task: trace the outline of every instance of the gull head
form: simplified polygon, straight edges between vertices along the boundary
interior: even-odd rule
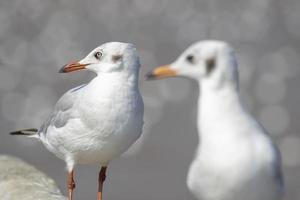
[[[66,73],[85,69],[86,70],[92,71],[98,74],[104,73],[108,73],[128,71],[129,73],[133,71],[138,71],[140,64],[138,55],[136,49],[133,44],[128,43],[114,42],[110,42],[101,45],[90,52],[86,57],[79,61],[69,63],[61,68],[59,72],[62,73]]]
[[[159,67],[148,73],[146,76],[147,79],[158,79],[170,77],[174,77],[179,76],[197,80],[200,84],[208,84],[219,85],[226,82],[233,83],[237,86],[238,79],[237,64],[233,48],[228,44],[222,41],[216,41],[209,40],[205,41],[201,41],[192,45],[187,49],[178,57],[176,61],[170,64]]]

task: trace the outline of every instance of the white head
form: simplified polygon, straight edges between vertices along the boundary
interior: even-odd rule
[[[136,49],[133,44],[117,42],[110,42],[101,45],[90,52],[86,57],[81,60],[77,62],[73,62],[64,66],[60,71],[60,73],[66,73],[79,70],[85,69],[94,72],[98,74],[103,73],[116,73],[125,71],[129,73],[138,72],[140,65],[139,58]]]
[[[146,75],[150,79],[157,79],[161,78],[179,76],[194,79],[203,85],[209,85],[213,87],[219,87],[225,84],[229,84],[235,86],[233,87],[238,87],[238,75],[237,64],[233,49],[226,43],[221,41],[201,41],[192,45],[179,56],[177,60],[169,65],[162,66],[157,68],[148,74]]]

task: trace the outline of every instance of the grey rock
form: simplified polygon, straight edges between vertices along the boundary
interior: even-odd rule
[[[38,170],[34,167],[17,158],[3,155],[0,155],[0,199],[3,200],[58,200],[67,200],[61,193],[53,180],[43,173]]]

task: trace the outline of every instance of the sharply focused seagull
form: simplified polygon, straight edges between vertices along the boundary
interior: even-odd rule
[[[73,177],[73,170],[76,164],[100,164],[102,167],[99,174],[98,200],[102,200],[102,189],[107,166],[111,160],[125,152],[140,136],[142,132],[144,107],[142,98],[139,91],[138,82],[140,64],[136,49],[132,44],[114,42],[110,42],[102,45],[96,48],[80,61],[69,64],[63,67],[59,72],[64,73],[85,69],[95,72],[98,75],[88,84],[72,89],[63,95],[57,103],[53,112],[39,129],[29,129],[13,132],[12,135],[29,135],[40,139],[47,149],[66,162],[68,173],[68,180],[69,200],[72,200],[73,189],[75,188],[75,183]]]
[[[201,139],[201,143],[197,150],[195,158],[190,167],[187,179],[187,185],[191,192],[200,200],[277,200],[281,199],[284,185],[282,176],[280,155],[279,152],[264,129],[245,109],[240,100],[237,62],[233,50],[227,43],[220,41],[201,41],[191,46],[173,63],[169,65],[160,67],[154,70],[147,75],[148,78],[155,79],[167,77],[180,76],[197,80],[201,91],[201,98],[199,98],[198,123],[199,136]]]

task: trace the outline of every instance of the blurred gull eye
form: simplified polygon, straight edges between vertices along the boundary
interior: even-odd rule
[[[95,58],[99,60],[101,59],[102,55],[102,53],[100,52],[96,52],[94,55]]]
[[[189,63],[194,64],[195,63],[195,59],[193,55],[188,55],[186,58],[186,59]]]

